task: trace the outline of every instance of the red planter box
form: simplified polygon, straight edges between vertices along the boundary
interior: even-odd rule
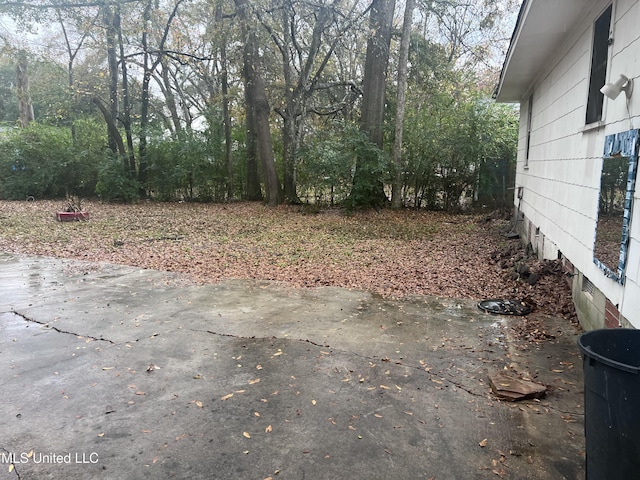
[[[67,222],[76,221],[89,220],[89,212],[56,212],[56,219],[61,222]]]

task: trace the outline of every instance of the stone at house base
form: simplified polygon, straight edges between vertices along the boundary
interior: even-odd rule
[[[546,386],[533,382],[521,379],[501,373],[489,375],[491,389],[498,398],[509,401],[517,401],[527,399],[543,397],[546,393]]]

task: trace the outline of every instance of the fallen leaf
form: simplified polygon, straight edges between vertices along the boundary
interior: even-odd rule
[[[196,406],[200,408],[203,408],[203,403],[200,401],[195,401]]]
[[[414,211],[382,211],[373,219],[369,211],[364,210],[347,217],[340,215],[300,216],[295,206],[267,210],[259,203],[188,204],[156,202],[122,205],[87,201],[88,206],[100,216],[100,222],[82,224],[82,235],[67,235],[65,229],[52,229],[48,215],[33,215],[34,211],[56,211],[60,200],[37,200],[33,202],[0,202],[4,222],[12,226],[13,234],[3,238],[5,251],[70,258],[79,256],[92,262],[135,263],[136,267],[185,272],[194,283],[214,283],[225,277],[285,281],[296,287],[328,286],[364,289],[386,297],[399,298],[412,295],[434,295],[465,298],[508,298],[516,289],[524,294],[522,281],[507,278],[518,262],[528,262],[546,283],[528,286],[526,291],[527,303],[533,303],[541,313],[568,318],[572,316],[571,295],[560,261],[550,261],[541,266],[536,265],[537,257],[527,255],[526,246],[518,242],[506,244],[496,228],[500,220],[485,220],[485,215],[471,214],[463,219],[444,212]],[[520,338],[540,341],[551,337],[535,319],[525,319],[523,328],[513,329]],[[179,230],[179,242],[163,240],[162,248],[157,248],[158,232],[175,232]],[[375,252],[376,260],[363,262],[363,255],[371,255],[369,251],[353,251],[353,245],[362,243]],[[113,249],[113,239],[132,239],[131,248]],[[360,268],[346,270],[345,258],[353,259]],[[216,245],[194,259],[194,252],[203,252],[203,245]],[[261,235],[245,235],[257,228]],[[469,282],[469,278],[482,278],[482,282]],[[415,273],[419,269],[421,278],[417,282]],[[273,262],[274,254],[284,261]],[[416,250],[416,242],[425,247]]]
[[[317,400],[311,400],[312,405],[314,405],[315,406],[317,402],[315,401]]]
[[[479,441],[479,446],[482,447],[486,447],[488,443],[488,439],[487,438],[483,439],[480,443]]]
[[[252,438],[251,437],[251,436],[248,432],[244,431],[246,432],[243,432],[243,436],[248,439]]]
[[[265,429],[265,432],[268,433],[272,432],[272,425],[268,425]]]

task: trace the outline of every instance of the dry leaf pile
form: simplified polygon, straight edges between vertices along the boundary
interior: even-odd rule
[[[477,215],[454,215],[422,211],[367,211],[348,215],[337,209],[308,215],[301,207],[289,206],[270,208],[257,203],[218,204],[148,203],[121,205],[84,201],[83,206],[90,214],[90,221],[65,223],[55,222],[54,213],[64,208],[64,201],[9,202],[0,201],[0,251],[106,262],[185,273],[198,283],[210,283],[232,278],[257,279],[284,282],[295,287],[335,286],[370,291],[392,299],[413,295],[434,295],[456,298],[523,298],[540,312],[569,317],[573,315],[567,283],[559,266],[533,261],[517,240],[507,240],[503,234],[509,221]],[[524,262],[539,276],[533,285],[513,275],[513,269]]]

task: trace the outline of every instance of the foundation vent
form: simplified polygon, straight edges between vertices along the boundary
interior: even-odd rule
[[[583,276],[582,281],[582,289],[581,287],[582,292],[588,293],[593,296],[593,295],[595,291],[595,287],[593,283],[585,276]]]

